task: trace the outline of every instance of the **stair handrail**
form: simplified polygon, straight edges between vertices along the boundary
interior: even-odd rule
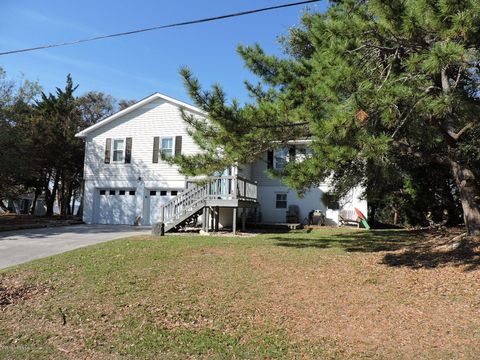
[[[176,209],[180,211],[185,208],[192,205],[195,201],[203,199],[205,197],[206,185],[201,186],[195,185],[193,187],[181,193],[161,206],[161,218],[162,222],[165,222],[172,218],[174,218],[177,212]]]
[[[161,206],[161,221],[165,223],[174,219],[178,219],[190,212],[195,212],[199,209],[194,209],[197,203],[208,200],[219,199],[240,199],[248,201],[256,200],[257,196],[257,187],[256,183],[236,175],[234,176],[214,176],[203,179],[200,185],[194,184],[193,187],[182,192]]]

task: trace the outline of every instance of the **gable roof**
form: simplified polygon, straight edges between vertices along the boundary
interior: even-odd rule
[[[81,131],[75,135],[75,137],[84,138],[90,133],[133,111],[155,100],[159,99],[164,100],[171,103],[189,110],[204,116],[207,114],[200,109],[196,107],[181,101],[157,92],[118,112]]]

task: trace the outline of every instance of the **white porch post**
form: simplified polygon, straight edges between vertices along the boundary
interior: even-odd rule
[[[207,210],[206,206],[203,210],[202,215],[202,227],[203,231],[207,231],[206,230],[207,222],[206,224],[207,219],[206,214],[206,208]]]
[[[236,229],[237,213],[237,209],[235,206],[233,209],[233,213],[232,232],[234,236],[236,233]]]
[[[210,223],[209,225],[210,218],[210,214],[211,212],[209,207],[206,207],[205,210],[206,213],[205,218],[206,222],[205,220],[205,232],[209,233]]]

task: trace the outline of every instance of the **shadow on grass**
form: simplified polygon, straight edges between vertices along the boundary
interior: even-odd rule
[[[311,232],[308,236],[302,237],[276,236],[272,238],[278,241],[278,246],[297,248],[316,248],[320,249],[337,248],[349,252],[369,252],[392,251],[398,250],[402,248],[412,241],[412,235],[415,236],[415,232],[411,231],[377,230],[378,231],[360,232],[348,232],[340,234],[322,235],[321,232]]]
[[[465,271],[471,271],[480,268],[480,243],[464,241],[451,248],[446,245],[439,249],[439,245],[445,244],[444,240],[436,241],[432,240],[432,234],[425,231],[401,230],[373,230],[375,231],[349,232],[341,234],[324,235],[320,232],[309,233],[302,237],[282,236],[273,237],[274,240],[278,241],[277,246],[292,248],[338,249],[348,252],[360,252],[365,253],[386,252],[382,258],[381,263],[391,267],[407,267],[415,269],[424,268],[436,268],[442,266],[465,266]]]
[[[463,242],[456,248],[449,250],[437,250],[432,245],[415,244],[406,248],[403,252],[385,254],[382,261],[383,264],[394,267],[399,267],[403,266],[415,269],[426,268],[435,268],[443,266],[464,266],[466,271],[473,271],[480,268],[480,247],[474,243],[467,242]]]

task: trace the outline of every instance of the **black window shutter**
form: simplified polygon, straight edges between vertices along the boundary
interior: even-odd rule
[[[106,140],[105,149],[105,158],[104,160],[105,164],[109,164],[111,159],[111,138],[107,138]]]
[[[267,167],[268,169],[272,169],[273,167],[273,151],[271,150],[270,149],[267,153]]]
[[[125,163],[131,163],[132,145],[132,139],[131,137],[127,137],[126,140],[125,157]]]
[[[175,139],[175,156],[177,156],[181,155],[182,147],[182,136],[176,136]]]
[[[158,163],[159,157],[159,137],[154,137],[153,148],[153,163]]]
[[[289,146],[289,160],[290,162],[294,162],[295,160],[296,150],[295,146],[291,146],[290,148]]]

